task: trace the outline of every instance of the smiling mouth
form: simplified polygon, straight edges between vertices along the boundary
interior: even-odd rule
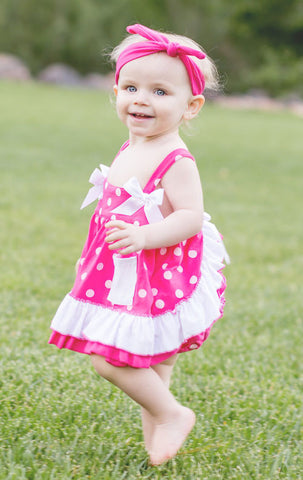
[[[153,118],[152,116],[144,114],[138,113],[130,113],[130,115],[134,118],[142,119],[146,119]]]

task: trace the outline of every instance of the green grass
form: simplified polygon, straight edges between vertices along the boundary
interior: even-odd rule
[[[225,110],[207,105],[186,140],[197,159],[204,187],[206,209],[223,234],[233,263],[226,270],[228,281],[226,315],[215,326],[205,346],[198,351],[181,355],[175,369],[172,390],[181,402],[192,407],[197,414],[197,425],[177,457],[166,465],[156,468],[149,467],[143,445],[137,406],[112,386],[94,374],[88,357],[48,346],[49,324],[59,303],[73,283],[74,266],[85,238],[92,206],[80,213],[79,207],[89,187],[88,176],[100,162],[109,163],[127,133],[116,117],[107,95],[94,91],[70,90],[32,84],[24,85],[0,83],[1,240],[1,311],[0,480],[135,479],[265,479],[301,479],[303,470],[302,451],[302,266],[302,202],[303,148],[302,119],[291,114]]]

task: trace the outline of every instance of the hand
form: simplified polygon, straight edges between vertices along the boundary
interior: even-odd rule
[[[107,229],[105,241],[110,244],[109,247],[110,250],[118,250],[120,254],[125,255],[139,251],[145,248],[145,243],[146,245],[144,230],[141,226],[136,226],[132,224],[125,222],[121,220],[114,220],[104,224]]]

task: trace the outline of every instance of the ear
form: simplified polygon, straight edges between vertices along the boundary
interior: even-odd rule
[[[118,90],[118,86],[116,85],[114,85],[113,88],[114,93],[117,98]]]
[[[188,121],[192,119],[196,116],[197,116],[203,106],[205,102],[205,97],[202,95],[197,95],[192,97],[189,101],[186,109],[184,113],[183,117],[185,121]]]

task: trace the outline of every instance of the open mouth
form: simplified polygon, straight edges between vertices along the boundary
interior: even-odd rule
[[[142,119],[146,119],[153,118],[152,116],[140,113],[130,113],[130,114],[133,118]]]

